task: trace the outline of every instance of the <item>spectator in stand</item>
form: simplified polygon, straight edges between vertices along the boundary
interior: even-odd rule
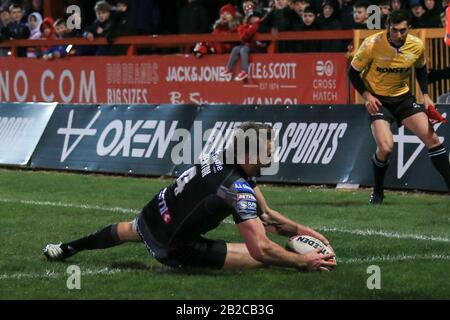
[[[424,7],[422,5],[421,0],[410,0],[410,6],[412,14],[411,25],[413,29],[420,28],[424,28],[424,24],[422,20],[422,16],[424,15],[425,11]]]
[[[223,78],[232,78],[234,68],[239,59],[241,60],[241,72],[233,79],[236,81],[242,81],[248,78],[249,58],[250,53],[260,52],[264,52],[266,46],[255,39],[257,34],[261,19],[261,15],[258,11],[253,11],[246,17],[243,24],[238,29],[238,34],[243,44],[234,47],[231,53],[229,61],[222,75]]]
[[[186,5],[182,7],[180,11],[178,20],[179,34],[195,34],[208,33],[210,30],[209,21],[209,17],[207,12],[203,5],[197,0],[187,0]]]
[[[112,13],[112,25],[109,31],[106,35],[107,39],[109,43],[113,43],[116,37],[132,35],[136,33],[134,22],[131,16],[131,12],[129,10],[129,0],[120,0],[117,1]],[[125,45],[116,45],[111,48],[112,49],[111,54],[114,55],[126,55],[129,46]]]
[[[342,2],[340,10],[340,22],[343,29],[348,30],[353,29],[354,27],[354,13],[353,15],[355,1],[353,0],[342,0]]]
[[[294,31],[298,31],[302,30],[303,26],[303,13],[305,8],[311,4],[307,1],[303,0],[291,0],[290,5],[291,9],[296,13],[295,18],[292,23],[292,30]],[[295,52],[297,47],[296,43],[292,45]]]
[[[379,9],[380,7],[381,17],[381,29],[385,29],[387,26],[387,19],[391,11],[390,2],[389,0],[380,0],[378,3]]]
[[[96,14],[97,19],[89,26],[86,29],[83,35],[83,37],[91,41],[95,39],[95,38],[104,37],[111,31],[113,24],[111,17],[111,6],[105,1],[98,1],[96,4],[94,9]],[[96,55],[111,55],[112,47],[109,45],[105,46],[99,46],[95,48],[93,54]]]
[[[49,60],[65,58],[68,54],[70,52],[71,46],[63,45],[58,46],[54,46],[50,48],[43,52],[43,59],[47,61]],[[63,19],[58,19],[53,25],[53,30],[55,39],[62,39],[71,35],[71,31],[67,29],[66,25],[66,21]]]
[[[260,32],[266,33],[271,32],[274,34],[285,31],[293,31],[295,28],[295,24],[299,18],[297,14],[289,5],[289,0],[275,0],[275,9],[269,12],[265,19],[261,24],[261,28]],[[278,52],[283,53],[290,52],[294,52],[295,43],[292,41],[279,41],[277,44],[278,48]]]
[[[250,15],[248,14],[254,11],[261,12],[259,13],[263,14],[265,7],[264,1],[252,0],[245,0],[243,1],[242,2],[242,7],[243,17]]]
[[[32,13],[39,13],[41,17],[42,17],[44,13],[43,10],[43,1],[41,0],[31,0],[26,2],[28,3],[27,8],[28,8],[25,13],[24,18],[27,19],[27,20],[23,22],[28,22],[28,18]]]
[[[310,0],[291,0],[291,4],[290,5],[292,10],[293,10],[297,13],[300,18],[302,18],[303,14],[305,8],[311,5],[311,4]]]
[[[2,6],[0,6],[0,31],[1,33],[2,29],[6,27],[11,21],[11,17],[8,9]]]
[[[28,27],[30,31],[30,40],[35,40],[40,39],[42,38],[41,27],[43,20],[41,16],[38,12],[33,12],[35,13],[31,13],[28,17]],[[27,57],[30,58],[37,58],[36,52],[36,48],[32,47],[31,47],[27,49]]]
[[[301,31],[316,31],[320,29],[317,23],[317,14],[313,6],[308,6],[304,8],[302,16],[303,24]],[[306,40],[304,41],[297,41],[295,45],[295,52],[320,52],[320,42],[315,40]]]
[[[31,13],[28,17],[28,27],[30,31],[30,38],[31,40],[40,39],[42,35],[40,28],[43,21],[42,16],[37,12],[33,12],[35,13]]]
[[[391,11],[395,11],[403,9],[406,9],[406,5],[402,4],[402,1],[400,0],[391,0],[390,4],[391,10]]]
[[[22,6],[19,4],[12,4],[9,9],[10,14],[11,18],[11,22],[7,26],[3,28],[1,33],[3,40],[28,39],[30,36],[30,31],[25,23],[21,22],[24,12]],[[27,48],[18,48],[18,57],[27,57]]]
[[[339,16],[339,5],[337,0],[324,0],[322,4],[322,11],[318,22],[321,30],[338,30],[343,29],[338,18]],[[321,41],[321,52],[337,52],[344,51],[344,42],[340,40],[329,40],[325,41]]]
[[[237,33],[237,30],[240,24],[240,20],[237,15],[237,12],[235,8],[232,4],[227,4],[220,8],[220,18],[215,22],[213,34],[217,35]],[[197,58],[199,58],[206,54],[225,54],[230,53],[235,45],[235,43],[214,42],[216,43],[198,43],[194,49],[194,53]]]
[[[437,0],[423,0],[423,4],[425,9],[425,12],[422,17],[422,22],[425,28],[438,28],[442,27],[440,15],[442,13],[443,9],[442,4],[438,2],[435,1]]]
[[[365,0],[359,0],[355,3],[354,8],[354,13],[353,17],[354,21],[354,25],[353,29],[368,29],[368,23],[367,25],[368,19],[368,14],[367,10],[370,4],[370,3]]]
[[[9,10],[2,6],[0,6],[0,41],[5,40],[3,33],[3,30],[11,21]],[[10,51],[10,49],[6,48],[0,48],[0,57],[7,57]]]

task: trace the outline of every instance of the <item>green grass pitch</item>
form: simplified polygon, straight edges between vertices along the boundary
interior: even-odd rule
[[[162,266],[149,256],[142,244],[128,244],[108,250],[82,253],[63,263],[48,263],[41,254],[45,243],[72,240],[115,222],[131,220],[155,193],[170,182],[169,180],[21,171],[0,170],[0,299],[268,299],[450,299],[450,283],[448,274],[450,266],[450,213],[448,196],[393,192],[387,192],[386,206],[372,207],[368,205],[368,191],[338,191],[333,189],[271,186],[261,186],[271,207],[300,222],[318,229],[329,238],[338,255],[338,268],[331,273],[305,273],[290,269],[274,267],[259,270],[234,272],[204,271],[175,271]],[[235,242],[242,240],[232,223],[225,223],[207,236]],[[66,270],[72,264],[81,268],[81,290],[69,290],[66,285],[68,277]],[[381,273],[381,290],[367,289],[367,268],[372,265],[380,266]],[[270,236],[284,246],[286,239]]]

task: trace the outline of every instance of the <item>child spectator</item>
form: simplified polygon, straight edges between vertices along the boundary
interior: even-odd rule
[[[226,34],[236,33],[238,28],[240,24],[235,7],[231,4],[227,4],[222,6],[220,10],[220,17],[214,25],[214,29],[213,34],[217,35]],[[206,54],[224,54],[229,53],[232,51],[234,44],[232,43],[216,42],[214,43],[198,43],[194,49],[194,53],[198,59],[199,58]]]
[[[390,2],[389,0],[381,0],[378,4],[381,14],[381,29],[385,29],[387,26],[387,19],[391,11]]]
[[[354,29],[368,29],[368,24],[367,26],[368,19],[368,15],[367,10],[370,4],[365,0],[360,0],[355,3],[354,8],[353,21],[354,19]]]
[[[292,29],[293,30],[295,31],[302,30],[303,26],[303,13],[305,8],[311,5],[309,1],[310,0],[292,0],[290,4],[291,9],[297,13],[293,22]]]
[[[232,76],[234,68],[240,56],[241,59],[241,72],[235,77],[234,81],[242,81],[248,78],[249,60],[249,53],[262,52],[264,49],[263,45],[255,39],[261,20],[261,14],[256,11],[252,11],[245,19],[243,24],[238,29],[238,33],[242,43],[241,45],[234,47],[231,53],[230,58],[225,70],[222,73],[222,77],[227,78]]]
[[[21,20],[22,20],[24,11],[21,5],[15,3],[10,6],[9,10],[11,18],[11,22],[7,26],[3,28],[2,33],[3,35],[3,39],[11,40],[18,39],[28,39],[30,36],[30,31],[25,23],[22,23]],[[27,57],[27,48],[18,48],[18,57]]]
[[[257,10],[255,2],[252,0],[244,0],[242,4],[242,8],[243,12],[245,18],[246,17],[252,12]]]
[[[305,8],[311,5],[310,0],[292,0],[290,5],[292,10],[293,10],[297,13],[299,17],[302,17],[303,13]]]
[[[302,19],[303,21],[303,25],[300,31],[315,31],[320,29],[317,23],[317,14],[313,6],[307,6],[303,11]],[[306,40],[304,41],[299,41],[296,43],[295,52],[320,52],[320,42],[316,40]]]
[[[319,26],[321,30],[338,30],[342,29],[340,22],[338,19],[339,13],[339,5],[337,0],[325,0],[322,4],[322,10],[321,15],[319,21]],[[344,42],[340,40],[330,40],[328,41],[322,41],[321,46],[321,51],[326,52],[338,52],[344,50]]]
[[[42,35],[40,29],[42,22],[42,17],[39,13],[35,12],[28,16],[28,27],[30,31],[30,39],[33,40],[41,39]],[[30,58],[37,58],[36,52],[36,48],[32,47],[27,49],[27,57]]]
[[[28,17],[28,27],[30,31],[30,39],[34,40],[35,39],[40,39],[42,34],[40,30],[41,25],[43,21],[42,16],[37,12],[33,12],[35,13],[31,13]]]
[[[91,41],[99,37],[105,37],[111,31],[113,24],[111,17],[111,6],[105,1],[98,1],[96,4],[94,9],[96,14],[97,19],[89,26],[86,29],[83,35],[83,37]],[[92,52],[84,52],[84,54],[105,55],[111,55],[111,46],[99,46],[94,48]]]
[[[66,57],[70,51],[66,45],[59,46],[54,46],[44,52],[43,53],[43,59],[46,60],[60,59]],[[66,25],[66,21],[63,19],[59,19],[53,24],[54,32],[56,39],[60,39],[71,36],[71,31],[67,29]]]
[[[108,43],[112,43],[116,37],[122,36],[126,36],[135,34],[135,25],[130,12],[128,9],[128,1],[124,0],[118,0],[111,17],[112,21],[111,27],[105,35],[108,41]],[[122,55],[127,53],[128,47],[127,45],[116,45],[112,47],[111,54],[116,55]]]

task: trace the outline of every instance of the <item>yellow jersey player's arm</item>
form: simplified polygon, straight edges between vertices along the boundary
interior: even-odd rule
[[[424,46],[422,46],[421,51],[418,58],[414,64],[414,66],[416,70],[417,81],[420,87],[422,92],[424,95],[428,95],[428,74],[426,64],[425,54],[425,50]]]

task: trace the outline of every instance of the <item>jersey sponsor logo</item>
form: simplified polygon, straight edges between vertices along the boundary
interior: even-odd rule
[[[167,193],[167,188],[160,192],[160,193],[158,197],[158,202],[160,214],[165,224],[169,224],[172,220],[172,215],[168,207],[165,197],[166,191]]]
[[[256,201],[256,199],[254,195],[247,193],[240,193],[237,195],[237,199],[240,200]]]
[[[384,73],[406,73],[410,71],[410,68],[401,68],[383,67],[377,67],[376,70],[377,72]]]
[[[254,193],[253,189],[246,183],[236,183],[235,182],[234,187],[238,192],[249,192]]]
[[[237,202],[237,207],[238,211],[243,212],[241,211],[248,212],[255,212],[257,208],[257,203],[253,201],[241,200]]]

